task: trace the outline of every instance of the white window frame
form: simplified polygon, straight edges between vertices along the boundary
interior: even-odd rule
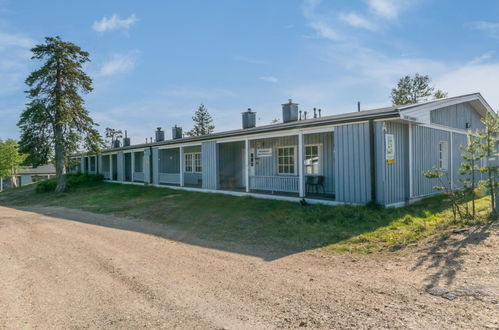
[[[297,147],[295,146],[280,146],[276,148],[277,164],[277,174],[285,176],[286,175],[296,175],[297,173]],[[280,149],[289,149],[292,148],[293,150],[293,172],[291,173],[281,173],[280,170],[279,162],[281,157],[280,158],[279,153]],[[286,164],[287,166],[292,165],[290,164]]]
[[[439,155],[439,161],[438,166],[441,171],[448,171],[449,169],[449,145],[448,141],[439,141],[438,149]]]
[[[187,173],[201,173],[202,171],[202,165],[201,152],[191,152],[187,153],[184,153],[184,172]],[[199,165],[200,171],[197,171],[196,164],[196,156],[199,155],[199,159],[200,163]],[[187,170],[189,166],[190,170]],[[190,158],[189,160],[186,158]]]
[[[304,145],[304,163],[303,167],[305,176],[322,176],[323,174],[323,163],[322,158],[323,160],[322,148],[322,144],[308,144]],[[306,154],[307,147],[317,147],[317,154],[318,160],[317,169],[317,173],[307,173],[307,166],[312,166],[313,169],[313,165],[308,165],[306,164],[307,160],[307,152]]]
[[[193,153],[193,169],[194,173],[201,173],[202,171],[202,162],[201,153],[199,152],[195,153]],[[199,161],[199,165],[198,163]],[[198,169],[199,167],[199,171]]]

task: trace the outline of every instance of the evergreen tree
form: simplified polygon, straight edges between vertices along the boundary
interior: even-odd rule
[[[19,153],[19,148],[18,143],[12,139],[8,139],[5,141],[0,140],[0,178],[10,178],[13,186],[16,186],[15,176],[19,170],[20,166],[27,156]]]
[[[434,92],[435,88],[430,85],[431,81],[430,77],[427,75],[422,76],[416,73],[414,77],[408,75],[400,79],[396,88],[393,88],[391,92],[391,100],[394,105],[402,105],[413,104],[424,101],[428,101],[432,96],[434,99],[445,98],[448,94],[440,90]]]
[[[21,115],[18,125],[21,129],[21,138],[20,142],[21,150],[30,154],[30,161],[34,166],[46,163],[53,157],[55,161],[57,182],[56,191],[60,192],[64,190],[66,185],[65,177],[66,169],[69,163],[69,156],[82,146],[93,152],[98,152],[103,143],[99,133],[96,129],[97,124],[93,121],[84,105],[84,101],[80,94],[92,91],[92,80],[82,69],[82,65],[90,60],[89,54],[73,43],[63,41],[58,37],[47,37],[44,44],[38,45],[31,49],[33,55],[32,59],[44,61],[41,68],[31,73],[26,80],[26,84],[31,88],[26,92],[29,102]]]
[[[481,140],[470,131],[469,130],[467,137],[467,145],[459,147],[462,152],[461,156],[464,160],[461,164],[459,171],[462,176],[460,180],[463,184],[464,188],[463,192],[465,201],[471,200],[472,208],[471,213],[469,210],[467,201],[465,206],[467,220],[470,219],[475,219],[476,213],[476,204],[475,206],[476,195],[475,191],[479,183],[479,181],[476,174],[481,170],[480,165],[481,160],[484,154],[480,152],[481,148]]]
[[[481,143],[480,146],[482,157],[489,157],[497,154],[496,145],[497,138],[499,137],[499,116],[495,115],[487,114],[482,120],[485,128],[477,130],[477,134],[478,138]],[[499,184],[496,180],[495,176],[499,168],[497,168],[486,165],[480,171],[487,173],[487,179],[482,183],[489,189],[491,197],[491,204],[492,212],[495,212],[495,197],[498,192]]]
[[[186,133],[189,136],[200,136],[209,134],[213,133],[215,126],[212,124],[213,120],[206,107],[202,103],[196,111],[194,116],[192,118],[195,124],[192,130]]]

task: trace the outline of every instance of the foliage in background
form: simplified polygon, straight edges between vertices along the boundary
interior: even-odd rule
[[[21,165],[28,156],[19,152],[19,145],[14,139],[8,139],[4,141],[0,140],[0,178],[10,178],[11,182],[14,187],[18,184],[16,184],[15,176],[20,168]]]
[[[428,75],[421,76],[417,72],[414,77],[408,75],[401,78],[397,84],[397,87],[392,89],[391,94],[392,105],[403,105],[414,104],[419,102],[428,101],[431,97],[434,99],[438,99],[447,97],[447,93],[440,90],[435,91],[434,87],[430,86],[431,80]]]
[[[57,186],[56,190],[61,193],[65,188],[65,175],[69,157],[82,144],[91,152],[98,152],[102,143],[101,137],[95,128],[97,124],[93,121],[84,105],[84,101],[80,94],[92,91],[92,79],[82,70],[82,65],[89,61],[89,54],[73,43],[63,41],[58,37],[47,37],[44,44],[38,45],[31,49],[33,55],[32,59],[44,61],[41,68],[31,73],[26,80],[29,90],[27,91],[29,102],[21,115],[18,125],[21,130],[21,138],[20,143],[22,152],[30,154],[29,162],[35,166],[48,163],[51,158],[55,159]]]
[[[79,173],[70,173],[66,175],[66,191],[74,188],[78,186],[85,185],[94,184],[100,182],[104,180],[104,176],[101,174],[95,174],[83,173],[77,172]],[[36,193],[42,193],[55,191],[56,187],[56,179],[50,179],[39,182],[36,186]]]
[[[106,143],[112,148],[115,140],[118,139],[122,138],[123,135],[122,130],[115,129],[107,127],[105,130]]]
[[[485,128],[477,130],[477,134],[478,138],[481,142],[480,146],[481,152],[483,157],[498,156],[498,150],[496,150],[496,143],[499,136],[499,116],[488,114],[482,120]],[[496,182],[496,176],[499,169],[492,167],[486,162],[481,171],[487,174],[487,179],[482,182],[488,189],[491,195],[491,209],[495,212],[496,207],[495,202],[499,187],[499,182]]]
[[[196,111],[192,119],[194,121],[194,125],[193,129],[186,133],[189,136],[200,136],[210,134],[214,132],[215,127],[213,124],[213,120],[206,107],[202,103]]]

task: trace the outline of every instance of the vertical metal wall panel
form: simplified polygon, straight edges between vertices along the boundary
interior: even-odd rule
[[[85,173],[86,169],[85,168],[85,157],[82,156],[80,159],[80,167],[79,171],[82,173]]]
[[[150,162],[151,150],[150,148],[146,148],[144,151],[144,163],[143,168],[144,178],[143,176],[144,183],[149,183],[151,182],[151,178],[150,173],[151,172],[150,167],[151,166]]]
[[[479,128],[483,128],[483,124],[481,121],[481,117],[472,106],[468,103],[462,103],[450,106],[431,111],[430,116],[431,122],[437,124],[460,129],[468,129],[465,124],[468,123],[471,125],[470,129],[474,130]]]
[[[159,151],[157,147],[153,148],[152,149],[152,183],[155,184],[159,184]]]
[[[334,136],[332,131],[327,133],[304,134],[304,143],[305,147],[308,145],[316,145],[318,144],[321,149],[321,153],[322,159],[320,160],[322,163],[322,174],[324,177],[325,186],[324,189],[326,193],[334,193]]]
[[[453,151],[452,160],[454,189],[458,189],[463,187],[463,183],[459,180],[466,177],[460,173],[459,170],[463,161],[462,155],[463,151],[461,150],[461,146],[464,147],[467,145],[467,134],[452,133],[453,141]]]
[[[203,142],[201,150],[202,154],[201,156],[202,160],[202,187],[206,189],[218,189],[218,147],[216,142],[211,141],[209,142]]]
[[[117,180],[120,181],[124,181],[124,157],[123,152],[118,152],[117,157],[117,170],[118,176]]]
[[[439,142],[444,141],[448,141],[449,151],[448,159],[450,159],[450,133],[442,130],[426,127],[418,126],[414,126],[412,130],[413,132],[412,140],[413,148],[413,191],[414,197],[422,196],[437,193],[433,187],[440,184],[438,179],[429,179],[424,176],[424,172],[439,166]],[[448,176],[450,179],[450,171]]]
[[[255,152],[256,161],[255,162],[255,176],[274,176],[278,175],[277,162],[277,147],[295,147],[296,158],[295,162],[296,168],[296,174],[288,176],[298,176],[297,170],[298,148],[298,138],[297,134],[292,136],[288,136],[282,137],[261,139],[255,140],[250,141],[250,148],[254,148]],[[256,151],[260,148],[272,148],[272,157],[256,157]]]
[[[337,200],[352,203],[366,203],[371,199],[370,162],[369,137],[369,127],[367,123],[344,125],[335,127],[335,139],[334,143],[335,157],[335,191]]]
[[[408,125],[401,123],[390,121],[384,122],[375,122],[375,137],[376,177],[376,197],[378,203],[385,205],[406,201],[409,197],[409,168],[408,164],[409,158]],[[395,145],[395,156],[394,161],[391,165],[386,163],[386,134],[393,134]]]

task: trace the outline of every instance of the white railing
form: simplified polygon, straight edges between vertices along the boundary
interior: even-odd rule
[[[172,184],[180,184],[180,174],[178,173],[159,173],[159,183]]]
[[[134,171],[133,176],[134,181],[142,181],[144,180],[144,176],[143,172],[135,172]]]
[[[264,190],[284,192],[299,192],[299,178],[292,176],[250,176],[250,189],[259,190]]]

